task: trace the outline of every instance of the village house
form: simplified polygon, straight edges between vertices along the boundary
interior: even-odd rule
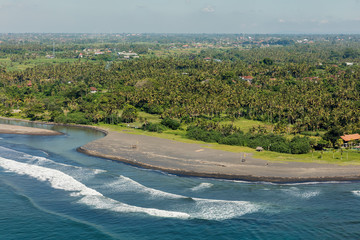
[[[358,141],[360,141],[360,134],[356,134],[358,133],[354,134],[353,134],[341,136],[341,138],[344,142],[344,145],[345,147],[354,146],[354,144]]]
[[[118,55],[121,56],[126,59],[135,58],[139,58],[138,54],[133,52],[128,52],[122,51],[124,52],[118,52]]]
[[[94,87],[90,87],[90,93],[97,93],[98,90]]]
[[[252,84],[252,82],[254,78],[251,76],[240,76],[241,79],[248,82],[250,84]]]

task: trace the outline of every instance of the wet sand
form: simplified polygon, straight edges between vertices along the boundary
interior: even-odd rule
[[[33,135],[47,136],[58,135],[62,135],[62,133],[55,131],[44,129],[28,127],[13,125],[4,124],[0,124],[0,134],[14,134]]]
[[[144,168],[159,170],[172,174],[189,176],[251,181],[282,182],[339,181],[360,180],[360,166],[356,165],[346,166],[341,166],[333,164],[304,163],[298,162],[276,162],[253,158],[252,154],[247,153],[244,159],[244,153],[234,153],[206,148],[207,145],[183,143],[170,140],[147,136],[113,132],[109,132],[107,136],[87,144],[82,147],[78,148],[78,151],[86,154],[100,157],[123,162],[132,165]]]

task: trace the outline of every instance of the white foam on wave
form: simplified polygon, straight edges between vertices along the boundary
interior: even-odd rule
[[[234,201],[192,198],[147,187],[125,176],[120,176],[117,180],[110,184],[103,186],[106,188],[114,189],[121,192],[125,191],[148,194],[151,199],[189,199],[192,201],[177,202],[177,209],[182,209],[180,213],[178,210],[172,211],[163,210],[152,208],[145,208],[126,204],[106,197],[97,191],[86,186],[74,178],[62,172],[63,170],[67,172],[72,169],[71,173],[77,175],[78,170],[83,171],[83,168],[56,162],[46,158],[28,155],[9,149],[5,149],[11,151],[11,155],[15,153],[27,161],[26,163],[0,158],[0,166],[9,171],[24,175],[30,176],[44,182],[49,182],[53,188],[60,189],[71,192],[69,196],[82,197],[78,202],[89,206],[93,208],[126,213],[144,213],[152,216],[184,219],[189,218],[212,220],[224,220],[229,219],[258,211],[261,207],[257,204],[244,201]],[[204,183],[195,187],[195,192],[212,186],[213,185]],[[96,174],[104,172],[104,170],[96,169],[89,169]]]
[[[211,220],[218,220],[218,221],[240,217],[244,215],[252,213],[257,212],[261,209],[260,205],[256,204],[246,201],[235,201],[219,200],[203,199],[195,198],[196,204],[192,217],[197,218]]]
[[[135,192],[148,194],[150,197],[155,198],[163,198],[178,199],[187,198],[187,197],[180,195],[175,194],[166,192],[159,190],[147,187],[133,180],[132,179],[121,175],[117,180],[105,186],[106,188],[115,189],[118,191]]]
[[[202,183],[200,184],[199,185],[192,188],[190,189],[193,191],[201,191],[212,187],[214,185],[210,183]]]
[[[106,170],[98,169],[93,169],[89,168],[89,169],[82,167],[67,164],[54,161],[47,158],[33,155],[30,155],[23,152],[18,151],[1,146],[0,145],[0,150],[2,154],[3,157],[9,157],[13,158],[14,157],[19,159],[24,160],[31,164],[34,164],[47,167],[49,165],[59,166],[69,168],[67,169],[87,170],[95,174],[99,174],[102,173],[107,172]],[[48,155],[49,155],[46,151],[41,151]]]
[[[47,156],[50,156],[48,155],[50,154],[45,151],[41,150],[41,152]]]
[[[353,193],[353,194],[360,197],[360,190],[355,190],[351,192]]]
[[[24,156],[24,153],[11,149],[1,146],[0,147],[1,155],[4,157],[10,156],[11,155],[12,157],[16,157],[20,158]]]
[[[3,158],[0,157],[0,167],[1,167],[8,171],[16,173],[20,175],[26,175],[43,182],[49,182],[52,188],[71,192],[70,196],[83,196],[78,202],[99,209],[104,209],[119,212],[127,212],[145,213],[150,215],[159,217],[182,218],[189,218],[188,214],[180,212],[176,212],[149,208],[144,208],[128,205],[106,197],[94,189],[90,188],[66,174],[58,170],[43,167],[15,161]]]
[[[111,211],[123,213],[145,213],[152,216],[168,218],[175,218],[186,219],[190,218],[190,215],[186,213],[180,212],[163,210],[152,208],[145,208],[134,206],[119,202],[115,200],[109,198],[105,198],[96,196],[87,196],[79,200],[79,203],[83,203],[96,209],[110,210]]]
[[[7,159],[0,157],[0,166],[8,171],[16,173],[20,175],[27,175],[36,179],[43,182],[49,182],[52,187],[56,189],[62,189],[60,190],[70,191],[79,195],[85,196],[86,195],[93,195],[102,196],[102,194],[92,189],[87,187],[83,184],[72,177],[58,170],[43,167],[19,162],[12,160]]]
[[[97,174],[106,173],[107,171],[106,170],[98,169],[93,169],[94,173]]]
[[[290,189],[284,189],[283,191],[292,196],[304,199],[309,199],[318,196],[320,193],[321,192],[317,190],[311,191],[302,191],[299,189],[295,187],[291,187]]]
[[[107,172],[106,170],[98,169],[88,169],[83,167],[71,165],[63,163],[56,162],[47,158],[37,156],[29,155],[24,155],[24,158],[29,160],[29,163],[34,164],[36,164],[42,166],[52,165],[64,167],[71,169],[74,169],[83,171],[85,170],[90,172],[94,174],[98,174],[102,173]]]
[[[106,186],[108,188],[115,189],[118,191],[126,191],[149,194],[150,198],[158,198],[165,199],[163,198],[174,199],[191,199],[192,201],[185,203],[184,207],[191,217],[192,218],[211,220],[224,220],[242,216],[254,212],[259,211],[260,205],[245,201],[237,201],[219,200],[200,198],[193,198],[181,195],[174,194],[147,187],[129,178],[124,176],[120,176],[118,180]],[[204,183],[205,184],[200,184],[202,188],[206,187],[210,187],[213,185],[209,183],[208,184]]]

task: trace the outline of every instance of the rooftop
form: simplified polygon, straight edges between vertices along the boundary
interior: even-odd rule
[[[342,139],[347,142],[350,141],[355,140],[359,140],[360,138],[360,134],[350,134],[352,135],[347,135],[341,136]]]

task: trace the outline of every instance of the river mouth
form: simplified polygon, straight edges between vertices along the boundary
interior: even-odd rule
[[[294,184],[279,184],[198,178],[181,177],[154,170],[148,170],[78,153],[75,148],[100,138],[105,135],[92,129],[47,125],[43,126],[63,132],[62,136],[37,136],[1,135],[0,144],[0,201],[2,208],[0,212],[0,235],[7,239],[21,238],[48,239],[155,239],[183,238],[194,239],[235,239],[240,236],[245,239],[272,239],[275,235],[279,239],[309,239],[318,237],[325,238],[339,238],[357,239],[360,222],[355,220],[360,214],[358,207],[360,201],[360,184],[355,182],[310,183]]]

